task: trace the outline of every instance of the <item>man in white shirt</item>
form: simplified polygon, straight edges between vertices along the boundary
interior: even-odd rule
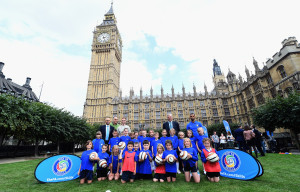
[[[117,128],[117,130],[120,136],[122,134],[125,128],[129,129],[128,130],[128,133],[132,132],[131,131],[130,127],[127,125],[126,124],[126,119],[124,116],[121,121],[121,125]]]

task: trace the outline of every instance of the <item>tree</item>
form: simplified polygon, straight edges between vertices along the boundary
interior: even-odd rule
[[[295,139],[295,143],[298,149],[300,149],[299,145],[299,141],[297,136],[300,131],[299,127],[300,125],[300,93],[292,92],[289,96],[285,98],[278,95],[276,98],[269,100],[263,105],[257,108],[252,111],[252,116],[255,123],[256,124],[263,127],[267,130],[274,131],[275,128],[282,128],[289,129],[291,134]]]
[[[223,123],[216,123],[218,124],[214,124],[207,126],[208,133],[209,135],[213,135],[213,132],[216,131],[217,133],[217,135],[221,135],[222,132],[225,135],[227,135],[225,128]],[[234,123],[229,123],[230,128],[232,133],[239,127],[239,125]]]

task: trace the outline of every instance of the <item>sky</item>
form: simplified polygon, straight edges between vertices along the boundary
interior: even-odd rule
[[[213,58],[217,60],[225,77],[229,69],[238,76],[239,72],[245,80],[245,66],[254,73],[253,57],[258,61],[259,67],[280,50],[282,41],[291,36],[300,39],[299,13],[300,0],[250,0],[144,0],[114,0],[113,8],[116,16],[123,43],[121,71],[121,88],[124,96],[129,95],[129,91],[132,86],[138,96],[142,87],[144,95],[149,95],[151,86],[155,94],[159,94],[162,86],[165,94],[171,94],[171,88],[173,84],[176,93],[181,93],[183,84],[187,93],[192,91],[195,84],[197,92],[204,92],[204,83],[208,88],[208,92],[213,89],[212,75]],[[6,63],[2,71],[7,78],[12,78],[13,82],[21,85],[25,84],[26,77],[31,77],[31,87],[38,97],[43,86],[40,100],[60,108],[70,111],[76,115],[81,116],[86,95],[91,56],[91,47],[94,28],[102,22],[104,15],[109,9],[111,5],[111,0],[50,0],[0,0],[0,62]]]

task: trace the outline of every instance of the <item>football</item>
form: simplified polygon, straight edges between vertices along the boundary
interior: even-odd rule
[[[98,155],[96,152],[92,152],[89,156],[89,159],[92,161],[99,156]]]
[[[139,159],[144,160],[147,158],[147,154],[146,153],[142,151],[142,152],[139,153]]]
[[[166,158],[167,162],[170,164],[175,163],[175,156],[171,154],[169,154]]]
[[[181,151],[181,153],[179,155],[182,160],[187,160],[188,155],[187,151]]]
[[[163,160],[160,155],[157,155],[155,158],[155,162],[158,164],[162,164],[163,162]]]
[[[211,152],[210,154],[209,152],[207,159],[211,162],[215,162],[219,161],[219,158],[217,154],[213,152]]]
[[[118,146],[120,150],[124,150],[126,146],[125,142],[120,142],[118,145]]]
[[[107,166],[107,161],[105,159],[101,159],[99,162],[99,167],[106,168]]]

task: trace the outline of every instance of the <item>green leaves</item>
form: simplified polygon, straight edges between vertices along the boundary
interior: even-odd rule
[[[69,112],[62,109],[56,108],[47,104],[36,102],[31,102],[20,97],[15,97],[10,95],[0,94],[0,146],[3,142],[3,139],[12,136],[16,139],[33,143],[38,140],[39,141],[43,140],[55,143],[58,141],[63,142],[83,143],[90,138],[91,133],[90,132],[91,128],[87,124],[85,120],[80,117],[75,116]]]
[[[299,133],[300,113],[300,94],[295,92],[290,94],[287,98],[285,98],[278,96],[274,99],[269,100],[263,105],[257,108],[252,110],[252,116],[255,124],[259,126],[264,127],[266,130],[273,131],[277,128],[281,127],[286,129],[290,129],[296,132],[294,133]]]

